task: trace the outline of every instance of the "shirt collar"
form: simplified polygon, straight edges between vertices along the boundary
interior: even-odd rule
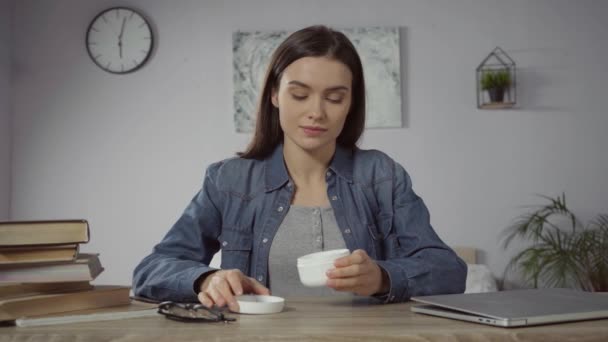
[[[273,191],[285,185],[290,179],[285,165],[283,153],[283,144],[279,144],[271,154],[264,160],[265,172],[265,186],[266,192]],[[353,152],[349,149],[341,147],[337,144],[335,153],[329,166],[329,169],[348,182],[352,184],[353,162]]]

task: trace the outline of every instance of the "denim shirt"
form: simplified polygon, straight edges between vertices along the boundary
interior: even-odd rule
[[[285,166],[282,145],[279,145],[270,156],[263,160],[232,158],[210,165],[206,172],[202,187],[164,238],[134,270],[133,287],[135,295],[161,300],[198,301],[194,285],[198,278],[214,269],[208,266],[214,254],[222,249],[221,269],[238,269],[268,287],[268,262],[270,247],[276,232],[287,212],[294,194],[294,188]],[[388,275],[390,282],[390,292],[380,298],[386,303],[406,301],[413,296],[464,292],[467,269],[466,265],[437,235],[430,224],[429,213],[422,199],[413,191],[410,177],[402,166],[383,153],[375,150],[348,150],[338,146],[326,174],[327,193],[348,250],[364,249]]]

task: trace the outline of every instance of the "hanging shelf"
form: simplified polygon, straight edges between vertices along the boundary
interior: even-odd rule
[[[516,103],[516,66],[514,61],[500,47],[496,47],[480,64],[476,69],[477,97],[477,107],[481,109],[502,109],[514,107]]]

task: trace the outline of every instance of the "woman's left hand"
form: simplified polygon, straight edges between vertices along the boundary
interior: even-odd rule
[[[335,268],[326,272],[328,277],[327,286],[338,291],[352,292],[356,294],[366,296],[388,292],[390,286],[390,282],[387,275],[374,260],[373,261],[364,250],[359,249],[347,256],[335,260],[334,264]]]

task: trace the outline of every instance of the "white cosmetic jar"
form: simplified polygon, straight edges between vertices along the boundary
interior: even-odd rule
[[[297,259],[297,267],[300,279],[303,285],[310,287],[316,287],[325,286],[327,280],[326,271],[334,268],[334,261],[339,258],[349,255],[350,251],[347,249],[338,249],[336,250],[331,250],[313,253],[302,256]]]

